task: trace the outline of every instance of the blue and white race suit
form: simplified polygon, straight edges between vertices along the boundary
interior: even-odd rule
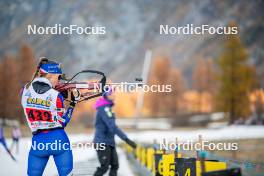
[[[28,170],[27,172],[29,176],[35,176],[42,175],[48,160],[51,155],[53,156],[59,175],[63,176],[70,175],[73,167],[73,161],[72,152],[70,146],[70,142],[67,135],[64,130],[64,128],[70,120],[73,112],[73,107],[69,106],[65,112],[64,107],[63,98],[61,94],[53,88],[49,80],[45,78],[40,77],[33,80],[31,84],[28,88],[24,87],[22,93],[22,101],[21,101],[28,124],[31,130],[33,135],[32,140],[32,145],[29,153],[28,162]],[[56,145],[58,147],[53,147]],[[52,148],[52,144],[54,144]]]

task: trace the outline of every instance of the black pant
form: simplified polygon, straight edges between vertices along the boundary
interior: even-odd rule
[[[119,167],[118,158],[116,150],[116,148],[111,146],[106,145],[105,150],[97,150],[97,155],[100,163],[100,167],[97,167],[97,169],[95,173],[94,172],[94,176],[103,176],[107,171],[109,167],[110,166],[111,166],[109,174],[109,176],[117,176],[117,171]]]

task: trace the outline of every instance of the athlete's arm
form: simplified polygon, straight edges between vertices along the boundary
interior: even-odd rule
[[[72,116],[74,108],[74,106],[69,105],[67,109],[65,113],[64,111],[64,99],[62,95],[60,94],[58,94],[57,101],[56,100],[56,105],[58,113],[59,121],[62,125],[64,127],[68,124]]]

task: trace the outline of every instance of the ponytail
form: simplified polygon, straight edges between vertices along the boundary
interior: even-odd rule
[[[48,59],[44,57],[42,57],[39,62],[37,68],[32,77],[30,81],[30,83],[29,81],[26,85],[26,88],[30,88],[29,87],[34,79],[39,76],[40,71],[39,73],[41,65],[47,63],[48,61]]]

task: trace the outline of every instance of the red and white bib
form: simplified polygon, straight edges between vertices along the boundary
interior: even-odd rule
[[[58,115],[58,110],[56,106],[56,102],[59,92],[51,88],[46,92],[42,94],[39,94],[35,92],[31,84],[28,89],[25,87],[22,94],[22,104],[27,121],[32,132],[36,132],[37,130],[50,129],[56,128],[58,127],[62,127],[62,126],[59,120],[60,118]],[[46,83],[47,84],[51,86],[51,83],[45,78],[35,78],[32,83],[37,81]]]

